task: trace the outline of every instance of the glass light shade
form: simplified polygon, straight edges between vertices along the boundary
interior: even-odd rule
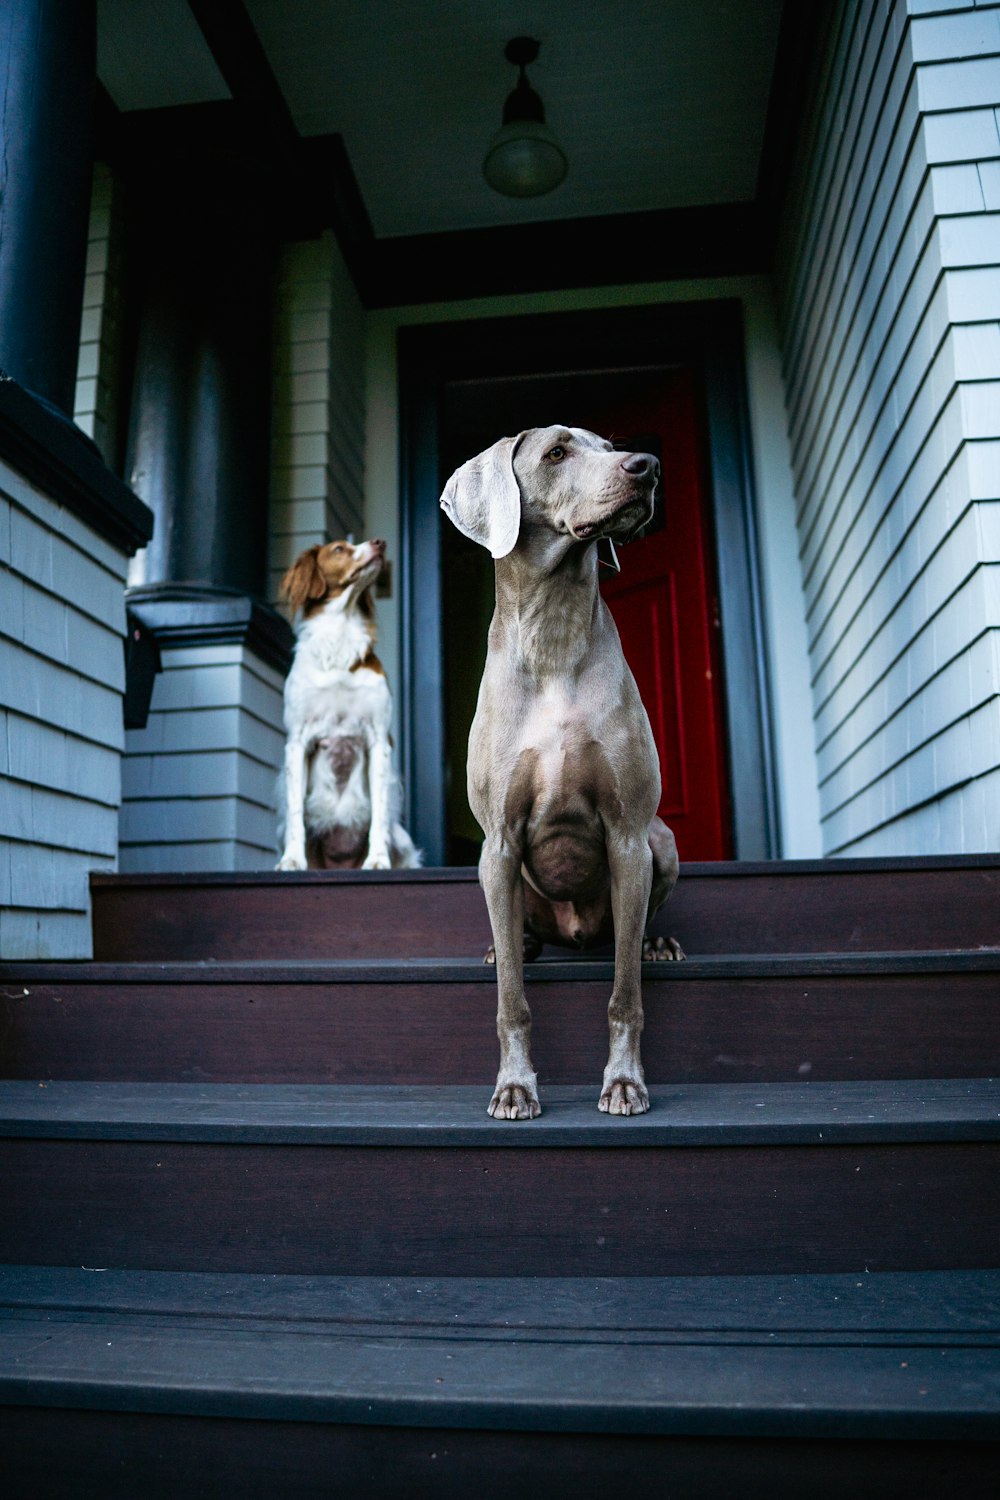
[[[552,190],[562,182],[568,170],[567,159],[552,133],[543,122],[521,119],[501,126],[489,145],[483,164],[483,171],[487,181],[493,189],[507,196],[528,197],[540,195]]]

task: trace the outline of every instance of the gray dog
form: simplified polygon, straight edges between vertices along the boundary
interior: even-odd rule
[[[486,834],[479,869],[493,931],[498,987],[499,1074],[488,1112],[496,1118],[527,1119],[540,1114],[536,1077],[530,1058],[530,1014],[523,987],[523,963],[544,941],[580,947],[616,939],[615,978],[609,1009],[610,1047],[598,1108],[612,1114],[642,1113],[650,1106],[639,1053],[643,1016],[640,981],[645,924],[672,892],[679,871],[674,837],[655,815],[661,793],[658,760],[646,711],[623,655],[616,627],[598,591],[598,538],[629,539],[651,518],[659,465],[650,455],[616,452],[609,442],[586,430],[555,426],[503,439],[453,473],[440,504],[460,531],[490,550],[496,562],[496,606],[468,753],[469,804]],[[646,957],[683,958],[673,939],[646,946]]]

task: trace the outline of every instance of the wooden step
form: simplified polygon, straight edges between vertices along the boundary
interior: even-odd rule
[[[0,966],[0,1075],[13,1078],[271,1083],[487,1084],[495,1067],[495,972],[461,959],[376,962],[165,964],[11,964]],[[1000,952],[747,956],[646,965],[644,1066],[652,1083],[738,1082],[981,1076],[1000,1074]],[[613,971],[608,961],[570,960],[531,963],[525,970],[534,1022],[534,1057],[542,1084],[596,1082],[602,1075],[608,1044],[606,1013]]]
[[[1000,1271],[758,1277],[619,1278],[267,1277],[12,1266],[0,1268],[0,1403],[40,1404],[57,1388],[63,1404],[233,1416],[484,1428],[507,1425],[513,1413],[523,1426],[569,1430],[813,1437],[832,1430],[888,1437],[1000,1437]],[[498,1365],[507,1362],[514,1376],[498,1381]],[[509,1361],[519,1348],[532,1351],[530,1360]]]
[[[201,1271],[382,1275],[614,1275],[747,1274],[984,1267],[995,1264],[1000,1235],[1000,1091],[990,1079],[796,1085],[708,1085],[653,1088],[649,1115],[614,1121],[596,1112],[597,1088],[549,1088],[540,1120],[507,1124],[488,1119],[482,1089],[75,1084],[11,1082],[0,1086],[0,1167],[7,1201],[0,1225],[0,1261]]]
[[[713,1496],[842,1496],[846,1480],[860,1494],[992,1497],[1000,1426],[1000,1273],[993,1271],[747,1277],[619,1278],[237,1276],[9,1266],[0,1270],[0,1461],[13,1494],[116,1496],[237,1493],[242,1497],[327,1493],[331,1473],[343,1495],[467,1496],[487,1457],[506,1481],[554,1496],[591,1496],[640,1482],[644,1493]]]
[[[486,911],[474,870],[430,870],[393,872],[92,876],[95,958],[109,961],[270,959],[274,960],[481,957],[491,938]],[[1000,946],[1000,855],[929,858],[694,864],[684,866],[673,898],[657,919],[657,930],[676,935],[689,954],[977,949]]]

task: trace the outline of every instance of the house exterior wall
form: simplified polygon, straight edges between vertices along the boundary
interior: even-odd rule
[[[800,558],[805,592],[813,723],[818,763],[824,852],[857,855],[984,851],[1000,846],[1000,97],[1000,6],[920,0],[865,0],[837,7],[790,195],[779,260],[778,292]]]
[[[90,871],[116,868],[123,713],[126,555],[6,464],[0,462],[0,795],[0,955],[7,959],[86,958],[92,954],[88,880]]]
[[[283,748],[281,725],[283,677],[245,645],[235,642],[216,645],[181,646],[161,650],[162,670],[156,679],[146,728],[127,731],[120,833],[120,867],[123,872],[241,870],[272,868],[276,857],[276,784]]]
[[[388,539],[390,557],[399,555],[399,422],[396,336],[399,328],[407,325],[663,303],[737,298],[743,305],[752,474],[756,501],[756,524],[771,707],[772,745],[776,767],[780,853],[785,858],[814,858],[820,851],[816,761],[812,751],[812,723],[803,596],[796,550],[794,497],[783,405],[783,387],[771,286],[764,277],[739,277],[602,288],[398,308],[370,313],[367,319],[367,413],[365,483],[366,530]],[[400,683],[400,614],[398,597],[379,601],[380,653],[394,688]]]
[[[332,233],[315,240],[288,244],[282,251],[275,308],[275,357],[268,599],[276,603],[281,576],[304,548],[351,534],[359,540],[364,529],[364,312]]]
[[[96,444],[104,460],[113,468],[117,468],[119,439],[118,422],[118,386],[121,351],[121,326],[123,283],[121,206],[120,190],[108,165],[97,161],[94,168],[89,225],[84,297],[74,404],[74,421]]]

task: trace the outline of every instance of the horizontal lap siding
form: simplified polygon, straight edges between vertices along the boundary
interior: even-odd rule
[[[0,953],[4,958],[87,957],[91,953],[88,880],[91,870],[113,870],[116,864],[124,676],[124,556],[10,469],[0,468],[0,875]]]
[[[240,645],[163,650],[163,671],[156,677],[147,727],[128,732],[120,834],[120,858],[123,871],[249,870],[273,867],[276,841],[275,791],[282,750],[282,677]]]
[[[779,258],[786,398],[796,484],[800,556],[805,591],[825,850],[830,853],[879,854],[990,849],[1000,842],[1000,590],[1000,7],[865,0],[840,6],[835,14],[789,199]]]
[[[94,441],[110,467],[116,468],[119,437],[117,414],[122,331],[123,253],[120,200],[110,168],[99,161],[94,167],[84,297],[73,416],[78,426]]]
[[[363,530],[364,354],[364,314],[333,238],[328,235],[319,240],[287,246],[281,260],[275,326],[274,434],[272,456],[269,598],[277,601],[280,579],[290,563],[306,547],[351,534],[360,541]]]

